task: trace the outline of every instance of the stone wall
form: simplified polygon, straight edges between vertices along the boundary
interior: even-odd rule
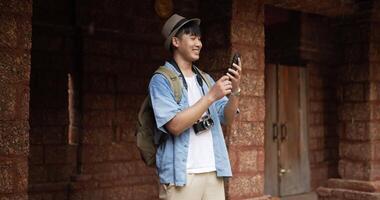
[[[337,38],[339,38],[335,19],[311,14],[301,14],[301,20],[300,49],[301,59],[305,61],[308,74],[307,81],[308,87],[307,91],[308,101],[308,127],[309,157],[311,172],[311,186],[312,190],[325,183],[330,178],[338,176],[337,166],[338,168],[338,151],[339,149],[337,103],[338,98],[337,94],[339,73],[338,72],[339,65],[342,63],[343,58]]]
[[[89,2],[65,1],[52,2],[41,0],[34,1],[32,66],[31,85],[31,114],[30,121],[31,125],[29,175],[29,195],[31,199],[113,199],[153,199],[158,197],[158,180],[154,169],[146,167],[142,161],[135,145],[135,132],[137,112],[141,102],[147,93],[147,85],[152,73],[170,55],[163,47],[163,39],[160,32],[163,21],[154,13],[154,5],[152,1],[93,1]],[[175,2],[175,11],[189,17],[198,16],[198,3],[191,1]]]
[[[29,113],[29,88],[30,66],[31,32],[32,0],[22,1],[4,1],[0,2],[0,31],[0,128],[0,199],[27,199],[28,169],[28,158],[29,146],[28,141],[29,133],[29,125],[28,121]]]
[[[149,168],[141,161],[139,153],[135,145],[135,131],[138,109],[146,94],[148,81],[154,69],[163,63],[164,52],[160,30],[160,19],[155,15],[151,1],[93,1],[80,3],[78,7],[78,23],[85,28],[82,32],[83,51],[82,56],[83,62],[81,99],[82,109],[82,133],[80,157],[80,170],[72,184],[71,199],[154,199],[158,197],[158,181],[153,168]]]
[[[372,141],[371,149],[372,157],[371,176],[371,180],[376,181],[380,181],[380,121],[380,2],[377,1],[373,3],[371,22],[371,32],[370,36],[369,57],[370,64],[369,77],[369,90],[366,97],[368,99],[370,106],[370,120],[368,124],[368,134]],[[378,189],[377,192],[380,192]]]
[[[234,52],[238,51],[241,55],[243,63],[243,75],[241,84],[242,90],[242,95],[240,98],[240,106],[241,112],[234,127],[227,131],[227,143],[229,147],[231,157],[234,176],[228,183],[228,195],[230,199],[242,199],[246,198],[257,199],[266,199],[263,197],[264,189],[264,131],[265,109],[264,84],[264,69],[265,65],[264,50],[265,43],[264,28],[264,6],[261,1],[251,1],[237,0],[232,2],[232,12],[230,30],[231,51]]]
[[[31,57],[30,104],[30,117],[29,121],[31,127],[29,141],[30,147],[29,164],[29,199],[36,199],[46,198],[51,199],[65,199],[68,194],[68,189],[71,175],[75,173],[76,165],[76,145],[70,144],[68,138],[69,125],[68,94],[69,85],[68,76],[71,68],[77,67],[75,61],[75,28],[74,21],[75,11],[72,7],[72,2],[68,1],[57,1],[54,3],[42,0],[35,0],[33,3],[32,59]]]
[[[63,1],[34,0],[30,1],[0,3],[1,23],[0,46],[0,73],[2,77],[0,81],[0,197],[27,199],[27,188],[31,199],[155,199],[158,195],[158,185],[155,170],[147,167],[141,161],[134,142],[137,110],[146,93],[147,85],[152,72],[170,55],[163,49],[160,31],[164,20],[158,18],[154,11],[153,1]],[[319,16],[303,15],[301,24],[302,32],[301,51],[309,69],[309,146],[313,188],[323,184],[327,178],[337,177],[338,142],[337,132],[341,132],[339,173],[342,178],[377,181],[380,177],[377,162],[380,158],[376,154],[379,144],[376,134],[379,129],[379,62],[378,13],[371,12],[372,22],[364,22],[367,18],[345,19],[341,25]],[[222,75],[233,52],[240,51],[244,64],[243,88],[240,106],[242,111],[234,127],[224,127],[234,175],[225,185],[228,199],[263,199],[264,165],[264,129],[265,109],[264,86],[264,1],[225,0],[217,4],[212,1],[174,1],[174,11],[189,17],[201,17],[204,34],[204,47],[199,65],[216,79]],[[345,64],[340,65],[340,44],[344,47]],[[337,127],[336,105],[340,103],[339,127]],[[335,26],[339,26],[345,34],[335,33]],[[335,47],[335,39],[344,36]],[[337,81],[342,81],[341,87],[336,89]],[[360,17],[369,14],[365,10]],[[366,37],[369,29],[372,35]]]
[[[338,68],[342,61],[343,57],[339,50],[339,43],[336,39],[339,35],[337,25],[337,20],[332,18],[314,14],[303,13],[295,11],[266,6],[266,48],[266,62],[271,64],[275,63],[279,63],[280,65],[304,67],[306,71],[307,121],[307,141],[309,149],[308,155],[311,175],[310,179],[311,190],[315,190],[319,186],[325,183],[329,177],[338,177],[338,161],[337,163],[339,145],[338,132],[337,98]]]
[[[227,181],[226,187],[226,191],[228,199],[236,199],[261,197],[263,195],[264,149],[264,120],[265,116],[264,91],[264,34],[263,15],[264,17],[263,5],[255,1],[252,3],[241,1],[226,1],[216,4],[212,1],[202,1],[201,6],[201,15],[204,20],[202,23],[204,44],[202,57],[199,64],[216,79],[220,78],[224,74],[234,52],[239,52],[242,58],[244,71],[242,79],[242,94],[239,106],[242,112],[232,127],[224,127],[224,133],[229,152],[233,173],[233,177]]]
[[[340,105],[338,109],[340,129],[339,134],[340,138],[339,159],[339,171],[340,179],[330,179],[326,187],[322,187],[318,189],[320,199],[327,200],[338,199],[342,200],[361,199],[379,199],[379,179],[380,175],[378,162],[379,130],[379,93],[378,88],[379,76],[378,27],[379,2],[375,1],[363,1],[356,4],[359,9],[357,13],[342,20],[341,27],[343,37],[342,41],[344,52],[344,62],[339,69],[342,75],[339,80],[339,87]]]
[[[370,105],[368,101],[369,77],[369,36],[371,31],[369,22],[370,17],[365,10],[361,14],[357,14],[348,20],[346,24],[341,27],[345,30],[344,50],[345,56],[345,61],[340,69],[343,75],[340,80],[340,96],[339,119],[341,127],[340,134],[341,142],[340,151],[339,172],[342,178],[361,180],[368,180],[370,177],[370,169],[369,162],[372,158],[369,142],[367,143],[371,139],[368,128],[370,117]]]
[[[107,199],[111,198],[148,199],[156,198],[158,194],[157,178],[153,169],[147,168],[140,159],[134,140],[137,110],[146,93],[147,85],[152,72],[170,55],[163,49],[160,31],[163,21],[155,15],[152,2],[97,1],[79,3],[62,1],[54,5],[42,0],[36,0],[33,39],[36,44],[33,50],[32,70],[31,131],[30,193],[32,198],[47,196],[51,198],[64,199],[66,195],[74,199]],[[245,73],[243,80],[243,96],[241,102],[242,113],[235,127],[226,127],[226,138],[230,151],[235,177],[226,185],[228,196],[232,199],[262,196],[263,190],[264,151],[263,147],[264,121],[264,53],[263,6],[257,2],[254,6],[247,5],[242,1],[226,1],[217,5],[212,2],[183,1],[174,3],[174,11],[188,17],[203,17],[202,27],[204,31],[204,47],[200,66],[216,78],[220,77],[228,63],[232,52],[239,51],[244,61]],[[259,18],[252,21],[247,17]],[[240,11],[231,14],[231,10]],[[255,37],[250,37],[253,31]]]

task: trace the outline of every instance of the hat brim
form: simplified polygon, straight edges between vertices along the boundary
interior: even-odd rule
[[[180,25],[174,30],[169,35],[166,40],[164,44],[165,48],[165,49],[169,50],[170,48],[171,43],[172,39],[172,37],[173,37],[177,34],[178,30],[186,24],[192,22],[196,22],[198,26],[200,25],[201,21],[199,18],[192,18],[194,19],[190,19],[186,21]]]

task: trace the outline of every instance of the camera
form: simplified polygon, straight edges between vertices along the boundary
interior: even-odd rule
[[[210,129],[214,124],[214,122],[210,116],[208,115],[203,116],[200,120],[199,120],[195,123],[193,124],[193,128],[196,135],[197,135],[205,131]]]

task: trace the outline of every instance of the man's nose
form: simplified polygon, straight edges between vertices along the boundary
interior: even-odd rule
[[[195,42],[196,46],[202,47],[202,43],[200,39],[196,39],[196,44]]]

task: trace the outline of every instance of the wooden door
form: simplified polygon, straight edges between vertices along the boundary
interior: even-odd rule
[[[310,188],[310,171],[308,158],[306,106],[306,68],[295,66],[271,65],[266,65],[266,97],[265,158],[265,192],[273,196],[285,197],[309,192]]]

